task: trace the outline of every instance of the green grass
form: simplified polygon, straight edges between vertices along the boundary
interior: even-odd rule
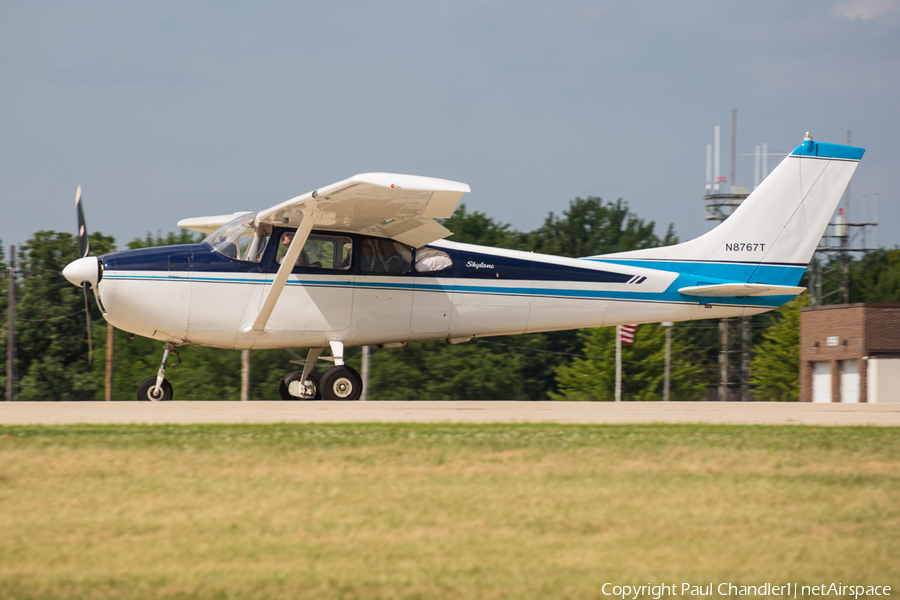
[[[0,427],[0,598],[599,598],[602,583],[842,583],[900,586],[900,429],[673,425],[607,426],[515,425],[280,425]]]

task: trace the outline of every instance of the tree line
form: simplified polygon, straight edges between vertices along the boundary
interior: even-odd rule
[[[369,397],[373,399],[431,399],[612,400],[614,388],[614,329],[606,328],[482,338],[458,345],[423,341],[393,349],[371,349]],[[93,301],[90,308],[93,328],[94,361],[88,365],[83,292],[62,278],[61,270],[78,255],[77,238],[66,232],[40,231],[17,250],[15,326],[15,397],[19,400],[103,400],[107,325]],[[678,243],[672,224],[660,235],[654,222],[637,217],[622,199],[612,202],[592,197],[573,199],[561,214],[550,213],[538,229],[524,233],[462,205],[442,224],[454,233],[453,241],[572,257],[588,256]],[[805,294],[776,311],[753,317],[753,376],[757,399],[796,400],[799,362],[799,310],[807,301]],[[717,320],[676,323],[672,335],[671,400],[702,400],[707,384],[717,384],[719,344]],[[183,364],[166,371],[179,399],[240,399],[241,351],[188,347],[182,349]],[[634,346],[623,348],[623,400],[657,400],[662,398],[665,330],[658,323],[639,326]],[[854,260],[850,265],[851,302],[894,302],[900,300],[900,250],[881,249]],[[157,371],[162,353],[162,343],[114,331],[113,399],[133,400],[137,383]],[[293,360],[305,359],[305,350],[258,350],[250,352],[250,398],[278,399],[278,386]],[[5,250],[0,242],[0,308],[3,312],[1,358],[6,365],[9,273]],[[133,248],[199,242],[202,236],[182,231],[131,240],[126,247]],[[91,236],[91,254],[103,254],[116,250],[114,238],[95,232]],[[346,361],[359,371],[362,350],[349,349]],[[4,369],[0,394],[5,394],[6,378]]]

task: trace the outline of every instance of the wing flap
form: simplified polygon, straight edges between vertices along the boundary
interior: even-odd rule
[[[449,236],[453,233],[432,219],[407,219],[399,221],[394,221],[377,229],[381,234],[408,245],[418,248],[435,241]]]
[[[765,284],[741,283],[733,283],[731,284],[721,284],[683,287],[679,289],[679,293],[690,296],[717,297],[739,297],[762,296],[796,296],[805,291],[805,287],[786,286]]]

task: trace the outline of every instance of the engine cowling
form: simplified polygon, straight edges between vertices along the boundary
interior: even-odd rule
[[[96,287],[102,277],[102,269],[99,257],[85,257],[76,260],[68,264],[62,271],[63,276],[71,283],[77,286],[82,287],[84,283],[88,283],[91,287],[96,289]]]

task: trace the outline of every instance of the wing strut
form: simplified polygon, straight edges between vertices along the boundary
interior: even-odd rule
[[[303,211],[302,221],[298,227],[292,243],[284,257],[259,311],[256,318],[252,324],[246,324],[240,329],[244,335],[255,338],[266,335],[265,327],[291,273],[312,229],[314,220],[311,213]]]

